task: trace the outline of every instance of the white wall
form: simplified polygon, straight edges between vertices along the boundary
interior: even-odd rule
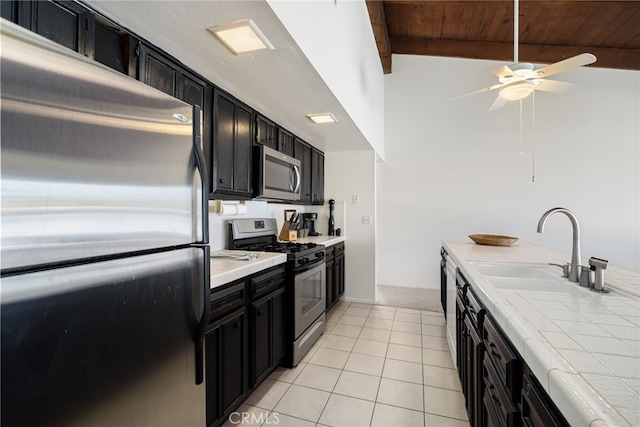
[[[345,300],[371,303],[375,303],[376,267],[376,192],[375,188],[376,158],[374,151],[360,151],[353,152],[327,153],[325,159],[325,200],[332,198],[339,203],[344,202],[346,239],[345,245],[346,251],[346,271]],[[369,225],[362,224],[362,216],[371,216],[373,222]],[[354,194],[358,196],[359,200],[357,204],[352,203]]]
[[[522,149],[524,156],[520,156],[518,103],[512,103],[502,110],[487,112],[495,94],[484,94],[455,101],[448,100],[453,96],[493,84],[493,76],[485,70],[497,62],[393,55],[394,71],[385,77],[385,140],[386,161],[378,167],[378,246],[378,284],[437,289],[439,280],[438,269],[440,241],[447,238],[464,238],[471,233],[491,233],[518,236],[521,240],[571,252],[571,225],[564,215],[550,218],[543,234],[536,234],[537,222],[542,213],[555,206],[567,207],[577,215],[582,229],[582,255],[600,257],[635,270],[640,270],[640,153],[640,72],[584,68],[559,74],[557,79],[578,83],[576,87],[564,94],[537,93],[535,100],[535,133],[532,126],[531,101],[525,102]],[[531,182],[532,168],[532,148],[535,144],[535,182]]]
[[[368,11],[364,0],[266,0],[270,6],[294,39],[302,51],[376,152],[383,158],[384,154],[384,84],[382,68],[369,18]]]

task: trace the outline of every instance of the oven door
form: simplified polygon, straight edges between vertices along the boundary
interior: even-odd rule
[[[296,272],[295,276],[294,291],[295,323],[295,338],[298,338],[319,316],[323,314],[326,306],[326,270],[325,261],[315,264],[311,267],[301,272]]]

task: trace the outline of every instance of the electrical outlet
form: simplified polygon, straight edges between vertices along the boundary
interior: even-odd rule
[[[354,204],[358,204],[359,202],[359,195],[353,195],[352,198],[352,203]]]
[[[370,216],[362,216],[362,224],[365,225],[371,225],[372,223],[372,217]]]

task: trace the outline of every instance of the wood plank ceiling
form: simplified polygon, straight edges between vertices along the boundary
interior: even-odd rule
[[[366,0],[373,29],[385,75],[392,72],[391,54],[424,55],[495,60],[513,63],[513,18],[514,4],[512,0]],[[640,70],[640,1],[586,0],[558,1],[540,0],[520,0],[519,5],[519,62],[552,63],[585,52],[593,53],[598,59],[594,67]]]

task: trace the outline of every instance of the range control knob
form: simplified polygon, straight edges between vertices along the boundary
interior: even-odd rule
[[[320,258],[324,257],[325,254],[322,252],[316,252],[315,255],[316,258]]]

